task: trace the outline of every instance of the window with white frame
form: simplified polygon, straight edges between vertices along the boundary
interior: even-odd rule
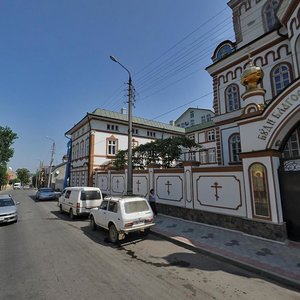
[[[207,132],[207,141],[214,141],[215,139],[215,131],[213,130],[211,130]]]
[[[201,116],[201,123],[205,123],[206,121],[206,116]]]
[[[118,125],[111,124],[107,124],[107,130],[116,131],[118,131],[119,130]]]
[[[108,139],[107,142],[107,155],[115,155],[117,151],[117,140],[115,139]]]
[[[228,112],[235,111],[233,110],[238,110],[240,107],[239,94],[239,90],[237,85],[236,84],[232,84],[228,86],[225,91],[226,107]]]
[[[272,30],[275,29],[276,25],[278,24],[278,20],[276,15],[280,1],[278,0],[270,0],[266,2],[266,3],[263,7],[262,12],[263,16],[263,20],[265,29],[267,32]]]
[[[156,135],[156,133],[152,131],[147,131],[147,136],[151,137],[155,137]]]
[[[89,138],[87,138],[85,144],[85,155],[88,156],[89,156]]]
[[[275,93],[274,97],[275,96],[281,92],[285,87],[289,85],[291,81],[291,77],[290,72],[288,65],[284,64],[280,64],[273,69],[271,73],[272,78],[272,82],[274,89]]]
[[[80,155],[82,158],[85,154],[85,152],[84,149],[85,151],[84,145],[84,141],[82,140],[80,144]]]
[[[207,151],[206,150],[202,150],[201,152],[200,150],[200,163],[202,164],[206,164],[207,162]]]
[[[207,114],[206,117],[207,122],[211,121],[211,114]]]
[[[231,135],[229,139],[229,143],[230,157],[230,162],[236,163],[234,162],[239,162],[241,161],[239,155],[241,151],[240,135],[237,133],[232,135]]]
[[[193,119],[194,117],[194,111],[190,111],[190,118]]]
[[[77,143],[76,146],[76,159],[80,158],[79,157],[79,143]]]
[[[208,149],[208,162],[211,163],[215,163],[216,161],[216,152],[215,148],[210,148],[212,149]]]

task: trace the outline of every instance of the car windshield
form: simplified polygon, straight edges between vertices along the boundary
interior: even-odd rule
[[[138,201],[135,201],[125,202],[125,212],[128,214],[132,213],[148,211],[149,209],[148,205],[146,200],[142,200]]]
[[[99,190],[93,190],[89,191],[82,191],[81,194],[81,200],[92,200],[101,199],[100,192]]]
[[[14,206],[15,205],[13,200],[10,198],[6,198],[8,199],[0,199],[0,207],[10,206]]]
[[[43,192],[53,192],[53,190],[49,188],[50,189],[45,188],[47,189],[41,189],[38,191]]]

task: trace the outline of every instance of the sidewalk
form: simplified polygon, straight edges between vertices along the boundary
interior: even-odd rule
[[[282,243],[248,235],[241,232],[226,229],[176,218],[169,216],[159,214],[155,220],[156,225],[152,229],[153,232],[173,242],[183,245],[188,248],[229,262],[256,273],[261,274],[280,283],[288,285],[300,291],[300,243],[294,243],[289,241]]]

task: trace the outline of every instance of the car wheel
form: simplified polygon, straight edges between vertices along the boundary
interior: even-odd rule
[[[63,212],[62,205],[60,204],[59,208],[60,210],[61,215]]]
[[[117,243],[118,241],[118,232],[115,226],[116,225],[111,224],[109,228],[109,240],[113,243]]]
[[[146,236],[147,235],[150,233],[150,228],[148,228],[144,229],[145,230],[141,233]]]
[[[74,213],[73,215],[73,211],[71,208],[69,214],[71,220],[74,220],[75,218]]]
[[[97,228],[97,226],[94,220],[94,218],[92,215],[90,218],[90,227],[94,232]]]

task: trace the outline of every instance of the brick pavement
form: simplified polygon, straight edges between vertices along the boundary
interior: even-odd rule
[[[194,222],[159,214],[155,221],[156,225],[153,227],[152,231],[172,241],[185,246],[191,249],[216,257],[252,271],[261,274],[281,283],[286,284],[300,291],[300,243],[288,241],[284,243],[251,236],[241,232],[225,229],[200,223]]]

